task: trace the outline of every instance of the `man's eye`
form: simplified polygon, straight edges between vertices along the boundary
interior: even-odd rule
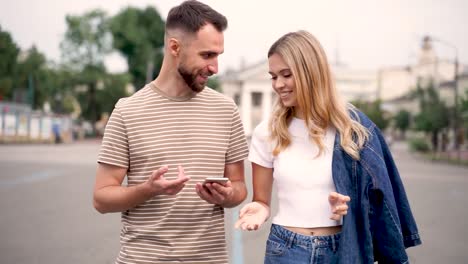
[[[207,59],[208,59],[212,58],[216,55],[212,53],[205,53],[207,54],[202,54],[202,58]]]
[[[275,76],[271,76],[271,80],[276,80],[278,78]]]

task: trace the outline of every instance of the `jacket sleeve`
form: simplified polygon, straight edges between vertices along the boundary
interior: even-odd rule
[[[421,244],[416,223],[412,214],[403,184],[399,173],[389,149],[383,137],[378,128],[374,128],[371,148],[375,152],[372,169],[368,169],[376,175],[372,175],[373,180],[368,189],[370,226],[373,239],[374,253],[375,259],[382,263],[401,263],[400,261],[408,259],[404,248],[412,247]]]
[[[400,221],[401,231],[403,236],[405,248],[416,246],[421,244],[421,239],[420,239],[416,223],[411,210],[404,187],[403,183],[391,153],[381,133],[377,133],[379,138],[383,156],[387,170],[389,179],[390,180],[396,205],[396,207]]]

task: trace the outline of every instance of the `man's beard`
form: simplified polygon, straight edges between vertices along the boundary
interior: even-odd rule
[[[180,74],[186,83],[191,89],[193,91],[197,93],[201,92],[204,88],[206,84],[206,82],[204,83],[197,83],[196,80],[198,73],[194,74],[191,73],[182,66],[179,66],[178,69],[179,74]]]

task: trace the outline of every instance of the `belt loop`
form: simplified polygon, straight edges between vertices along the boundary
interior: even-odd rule
[[[331,235],[332,248],[333,252],[336,252],[336,246],[335,235]]]
[[[287,246],[287,248],[291,248],[292,245],[294,241],[296,234],[293,232],[291,232],[291,234],[288,239]]]

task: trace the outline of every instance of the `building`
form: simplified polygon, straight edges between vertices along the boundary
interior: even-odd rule
[[[220,79],[224,94],[234,99],[239,108],[240,114],[243,121],[246,133],[250,135],[254,127],[262,120],[267,118],[271,112],[273,103],[276,95],[272,88],[270,77],[268,73],[268,61],[261,62],[239,70],[226,72]],[[332,65],[332,70],[336,78],[336,86],[345,101],[350,101],[359,99],[368,101],[375,100],[377,95],[376,91],[377,77],[376,72],[355,70],[349,68],[342,64]]]
[[[383,68],[378,71],[379,87],[379,98],[384,102],[384,106],[387,111],[394,113],[401,109],[415,113],[419,111],[419,106],[410,95],[416,89],[418,85],[424,88],[431,82],[439,89],[440,97],[445,101],[449,103],[448,106],[453,106],[453,99],[454,93],[447,89],[447,84],[454,81],[456,69],[458,77],[462,74],[465,67],[462,65],[457,70],[453,60],[439,58],[433,48],[433,44],[431,38],[425,37],[422,42],[421,49],[418,57],[418,61],[413,65],[392,67]],[[461,90],[459,89],[459,96]]]
[[[337,89],[345,101],[352,101],[356,100],[367,101],[382,100],[384,109],[391,113],[396,113],[402,108],[414,113],[418,111],[418,103],[408,95],[419,85],[423,86],[431,81],[438,87],[440,86],[441,95],[445,100],[453,102],[453,91],[450,95],[450,88],[446,88],[448,82],[454,80],[455,68],[453,61],[437,58],[430,37],[425,37],[422,43],[418,61],[413,65],[389,67],[373,70],[362,70],[350,68],[341,63],[332,63],[331,68],[335,78]],[[228,71],[220,77],[223,93],[234,99],[239,108],[247,135],[251,134],[252,130],[261,120],[266,119],[271,112],[275,96],[268,71],[268,63],[266,60],[255,64],[235,70]],[[464,82],[465,78],[459,78],[459,87]],[[462,73],[464,67],[459,67],[458,74]],[[462,88],[458,88],[459,94],[464,95]]]

